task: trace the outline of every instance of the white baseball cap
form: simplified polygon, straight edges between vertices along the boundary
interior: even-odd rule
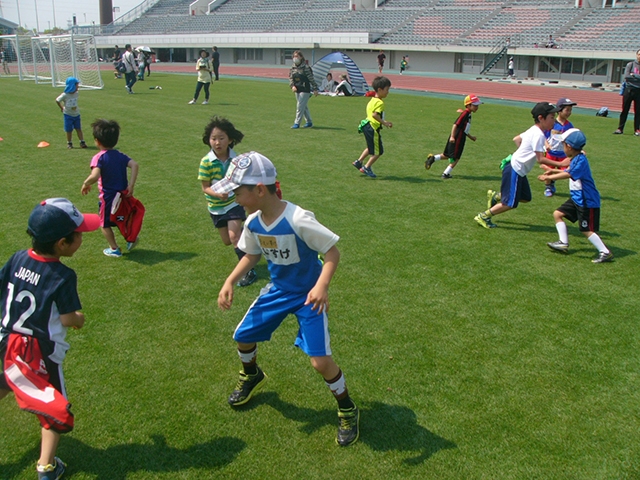
[[[211,188],[214,192],[221,194],[228,193],[243,185],[259,185],[257,184],[271,185],[275,184],[277,173],[274,165],[268,158],[257,152],[253,151],[237,156],[232,160],[224,178],[212,185]]]

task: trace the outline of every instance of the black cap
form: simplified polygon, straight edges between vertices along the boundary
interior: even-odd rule
[[[536,119],[541,115],[546,117],[549,113],[556,113],[561,110],[551,103],[545,102],[540,102],[535,105],[531,111],[533,118]]]

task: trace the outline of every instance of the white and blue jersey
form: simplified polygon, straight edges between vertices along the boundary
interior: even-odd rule
[[[322,266],[317,253],[325,254],[340,238],[317,221],[313,213],[288,202],[287,206],[279,218],[268,226],[263,222],[261,211],[255,212],[247,218],[237,247],[248,254],[262,254],[267,261],[272,282],[278,289],[289,292],[308,293],[314,286],[320,274]]]
[[[65,340],[67,329],[60,321],[60,316],[81,309],[81,305],[77,291],[77,277],[74,271],[56,259],[45,258],[40,256],[32,250],[16,252],[0,271],[0,283],[2,303],[0,307],[2,323],[0,331],[0,346],[4,347],[10,332],[38,338],[43,356],[58,364],[62,363],[69,346]]]
[[[547,151],[547,154],[558,159],[564,159],[566,156],[562,143],[562,134],[568,130],[575,127],[569,120],[562,124],[556,119],[556,120],[552,129],[544,132],[545,136],[550,147]]]
[[[264,287],[235,330],[234,341],[242,343],[253,343],[269,340],[273,332],[289,314],[294,314],[298,320],[299,328],[295,344],[311,357],[331,355],[327,315],[325,310],[320,313],[312,308],[312,304],[305,305],[308,293],[315,285],[321,273],[322,265],[318,258],[318,253],[327,253],[337,242],[340,238],[317,221],[313,213],[287,202],[284,212],[270,225],[264,224],[260,210],[247,218],[237,247],[249,254],[261,254],[265,256],[271,276],[271,283]]]
[[[576,205],[586,208],[600,208],[600,196],[591,173],[590,166],[586,157],[582,152],[572,159],[567,171],[571,176],[569,185],[571,198]]]

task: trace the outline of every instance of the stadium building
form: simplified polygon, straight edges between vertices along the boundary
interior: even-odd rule
[[[137,7],[108,25],[74,27],[75,32],[93,34],[104,58],[115,44],[149,45],[157,52],[159,61],[182,62],[196,60],[199,49],[218,45],[222,64],[289,65],[294,49],[303,49],[308,60],[312,62],[333,51],[344,51],[364,70],[377,68],[377,52],[385,50],[387,71],[398,71],[402,55],[409,55],[411,72],[505,75],[509,57],[514,57],[516,76],[553,80],[618,83],[624,67],[640,46],[640,2],[608,0],[146,0]]]

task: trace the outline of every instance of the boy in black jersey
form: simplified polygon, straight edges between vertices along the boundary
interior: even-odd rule
[[[74,271],[60,262],[60,257],[71,257],[82,244],[82,232],[97,230],[100,226],[100,217],[95,214],[81,214],[69,200],[62,198],[52,198],[42,202],[34,208],[29,218],[27,233],[32,237],[32,249],[16,252],[0,271],[0,317],[2,321],[0,329],[0,399],[12,391],[20,408],[36,414],[42,426],[41,454],[36,467],[39,480],[58,480],[64,472],[66,466],[55,454],[61,434],[73,430],[74,420],[67,400],[61,364],[69,347],[65,340],[67,327],[81,328],[85,321],[77,291],[77,278]]]

